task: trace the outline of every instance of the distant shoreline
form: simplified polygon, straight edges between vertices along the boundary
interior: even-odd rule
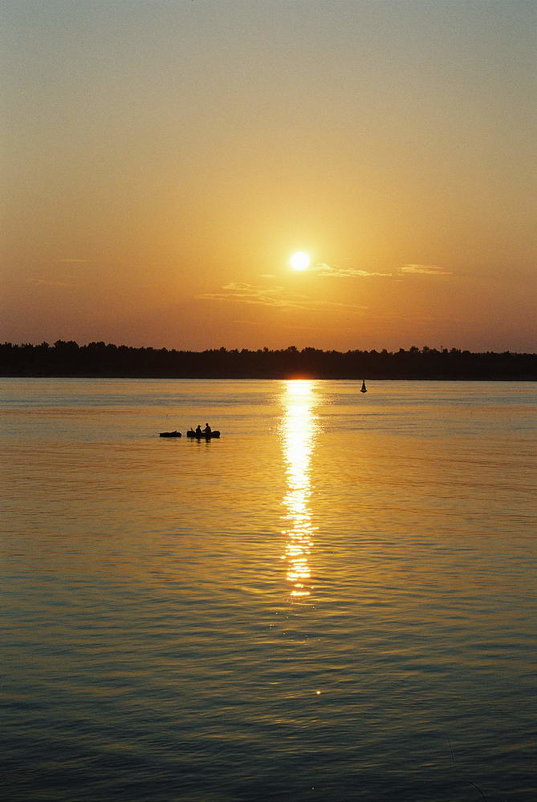
[[[321,376],[308,374],[263,376],[258,375],[246,376],[203,375],[187,376],[172,375],[100,374],[8,374],[0,372],[0,379],[74,379],[87,380],[98,379],[121,380],[158,380],[205,381],[209,380],[222,381],[251,381],[255,380],[272,381],[306,380],[317,381],[355,381],[359,383],[363,380],[349,376]],[[380,381],[461,382],[497,382],[501,383],[518,382],[537,383],[537,378],[517,377],[500,378],[492,376],[488,377],[427,377],[405,376],[392,377],[388,376],[369,377],[368,381]]]
[[[298,349],[293,346],[282,350],[212,349],[198,352],[148,348],[136,348],[96,342],[80,346],[76,342],[59,340],[53,345],[43,343],[39,345],[0,343],[0,376],[6,378],[42,378],[221,379],[281,379],[306,378],[324,380],[425,380],[448,381],[537,381],[537,353],[492,352],[475,353],[458,349],[411,348],[395,351],[327,351],[311,348]]]

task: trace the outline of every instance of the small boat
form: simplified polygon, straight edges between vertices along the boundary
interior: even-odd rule
[[[158,436],[165,438],[178,438],[182,436],[180,432],[176,430],[175,431],[165,432],[161,432]]]
[[[202,432],[201,434],[197,434],[193,429],[187,431],[186,436],[189,438],[200,440],[204,439],[208,440],[213,438],[216,439],[220,438],[220,431],[216,430],[209,433]]]
[[[366,383],[365,382],[365,378],[362,383],[362,386],[360,392],[362,393],[366,393],[367,391]]]

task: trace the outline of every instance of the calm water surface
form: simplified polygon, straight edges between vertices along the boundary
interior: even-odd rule
[[[4,796],[10,802],[83,802],[305,800],[367,800],[373,802],[499,802],[537,799],[536,744],[536,540],[537,386],[533,383],[377,382],[362,396],[359,382],[2,379],[3,536],[1,540],[3,705],[0,750]],[[160,440],[157,432],[207,422],[222,431],[221,441]]]

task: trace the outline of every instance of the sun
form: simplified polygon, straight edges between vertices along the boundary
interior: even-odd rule
[[[311,262],[311,258],[309,254],[305,252],[299,251],[292,254],[289,260],[290,265],[294,270],[299,271],[304,271],[310,266]]]

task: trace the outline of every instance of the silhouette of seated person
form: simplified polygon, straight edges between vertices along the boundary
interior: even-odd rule
[[[200,425],[198,424],[195,430],[195,433],[196,437],[201,437],[203,434],[202,430]]]
[[[212,430],[208,423],[206,423],[203,433],[206,435],[210,435]]]

